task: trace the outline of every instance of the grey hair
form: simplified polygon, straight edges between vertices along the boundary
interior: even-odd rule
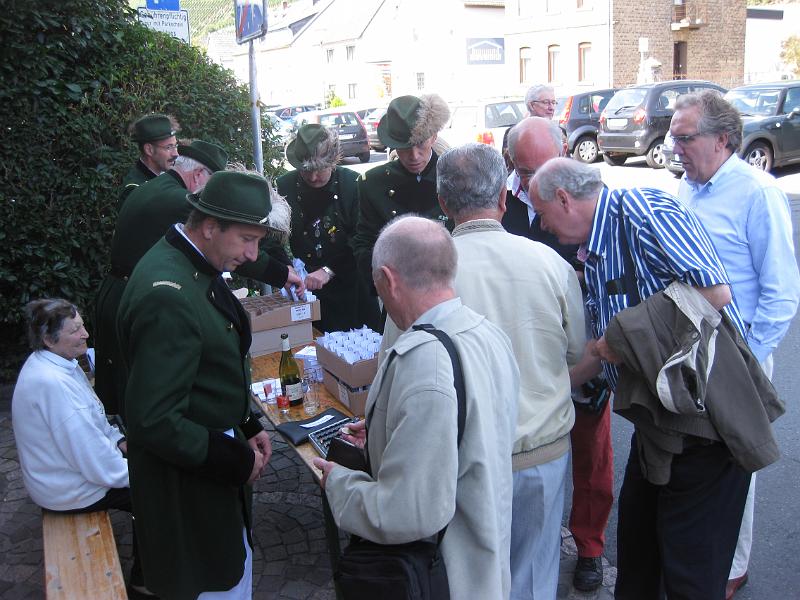
[[[173,168],[183,173],[189,173],[197,169],[208,169],[210,173],[211,171],[206,165],[192,158],[180,154],[174,161]]]
[[[566,158],[553,158],[548,161],[538,170],[530,184],[531,188],[535,188],[540,199],[544,202],[554,201],[557,189],[562,189],[578,200],[587,200],[596,198],[603,186],[600,170],[584,164],[579,161]]]
[[[59,298],[53,299],[45,298],[28,302],[25,306],[24,311],[27,321],[27,333],[30,347],[33,351],[46,349],[45,339],[48,339],[54,343],[58,343],[61,330],[66,319],[76,317],[78,313],[77,307],[69,301]]]
[[[318,144],[313,155],[302,161],[301,169],[305,171],[316,171],[334,167],[342,159],[338,132],[334,129],[326,127],[322,129],[327,133],[327,137]]]
[[[469,143],[449,150],[439,158],[436,168],[437,174],[437,192],[451,215],[458,218],[480,210],[497,208],[500,189],[504,189],[507,176],[503,158],[492,146],[476,143]]]
[[[736,108],[723,98],[719,91],[711,89],[698,92],[679,96],[675,105],[675,110],[697,107],[700,113],[700,119],[697,124],[699,133],[712,134],[716,135],[727,134],[728,141],[725,147],[736,153],[741,146],[743,125],[740,113]]]
[[[457,259],[455,246],[449,233],[440,223],[411,214],[404,214],[390,221],[382,230],[374,246],[372,258],[372,269],[375,280],[382,277],[381,267],[387,266],[398,275],[403,282],[413,289],[423,291],[452,287],[456,273]]]
[[[509,133],[507,142],[508,144],[508,151],[513,163],[516,156],[516,148],[520,135],[539,120],[546,125],[547,130],[552,140],[553,146],[556,151],[557,155],[561,155],[564,143],[562,131],[555,121],[550,120],[539,117],[534,116],[523,119],[513,127]]]
[[[525,97],[525,104],[527,108],[533,100],[538,100],[540,96],[543,92],[548,91],[555,93],[553,87],[545,84],[537,84],[530,87],[527,91]]]

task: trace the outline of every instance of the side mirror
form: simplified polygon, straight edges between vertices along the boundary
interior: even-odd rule
[[[796,107],[795,107],[788,113],[787,118],[792,119],[797,117],[800,116],[800,106]]]

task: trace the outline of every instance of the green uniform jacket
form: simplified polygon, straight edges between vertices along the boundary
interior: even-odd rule
[[[376,294],[372,281],[372,273],[371,264],[373,247],[383,226],[397,216],[410,213],[443,222],[451,232],[455,224],[441,211],[436,190],[436,166],[439,156],[433,151],[430,161],[423,171],[419,181],[416,174],[408,172],[398,159],[371,169],[360,176],[357,183],[360,207],[357,231],[353,244],[358,267],[365,281],[369,282],[372,293]]]
[[[111,246],[110,257],[111,266],[110,271],[101,284],[95,302],[95,328],[96,376],[95,389],[108,414],[123,413],[121,405],[124,380],[119,364],[120,358],[119,342],[116,333],[116,322],[119,303],[129,276],[141,258],[165,233],[174,223],[184,223],[192,207],[185,198],[188,192],[179,174],[173,170],[169,170],[134,190],[127,199],[119,213]],[[244,264],[236,273],[279,287],[285,284],[288,272],[287,267],[262,252],[257,262]]]
[[[358,203],[356,185],[357,173],[346,168],[336,166],[329,181],[323,188],[316,190],[307,185],[297,171],[292,171],[277,179],[278,192],[287,198],[292,210],[290,245],[293,255],[303,261],[309,273],[327,265],[336,275],[322,289],[314,291],[321,304],[321,319],[314,322],[314,326],[321,331],[344,331],[366,325],[374,329],[380,325],[378,306],[375,298],[369,294],[369,288],[357,270],[352,247],[358,216]]]
[[[128,375],[126,391],[126,412],[129,470],[140,554],[147,587],[161,597],[173,600],[194,599],[200,592],[230,589],[242,578],[244,558],[243,527],[250,528],[251,490],[246,484],[255,458],[245,439],[261,429],[248,422],[250,377],[247,353],[251,339],[248,317],[212,266],[173,228],[143,257],[130,279],[120,305],[119,334]],[[235,438],[223,434],[232,428]]]
[[[144,164],[141,159],[137,159],[136,163],[132,166],[122,181],[122,191],[118,201],[117,210],[121,210],[124,203],[128,195],[139,186],[158,176]]]

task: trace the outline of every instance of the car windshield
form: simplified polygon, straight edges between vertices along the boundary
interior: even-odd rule
[[[504,101],[485,105],[485,126],[489,128],[511,126],[519,122],[523,117],[525,113],[524,101]]]
[[[639,106],[645,98],[648,90],[647,88],[629,88],[617,92],[608,103],[605,108],[606,115],[612,115],[616,112],[626,108],[634,108]]]
[[[754,89],[744,89],[732,90],[725,94],[725,99],[729,102],[744,116],[772,116],[777,114],[780,96],[780,90],[772,88],[760,88]]]
[[[341,126],[350,126],[358,124],[358,119],[355,113],[349,112],[344,113],[326,114],[320,115],[319,120],[320,124],[326,127]]]

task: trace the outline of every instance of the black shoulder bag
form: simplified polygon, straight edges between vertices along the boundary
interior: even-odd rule
[[[419,540],[411,543],[387,545],[375,543],[353,535],[350,543],[342,553],[334,579],[345,600],[450,600],[449,585],[445,565],[440,552],[440,545],[447,529],[446,525],[438,534],[436,541]],[[437,337],[445,347],[451,359],[458,402],[458,446],[462,439],[466,416],[466,403],[463,373],[459,356],[449,335],[427,324],[412,327],[416,330],[423,330]]]

